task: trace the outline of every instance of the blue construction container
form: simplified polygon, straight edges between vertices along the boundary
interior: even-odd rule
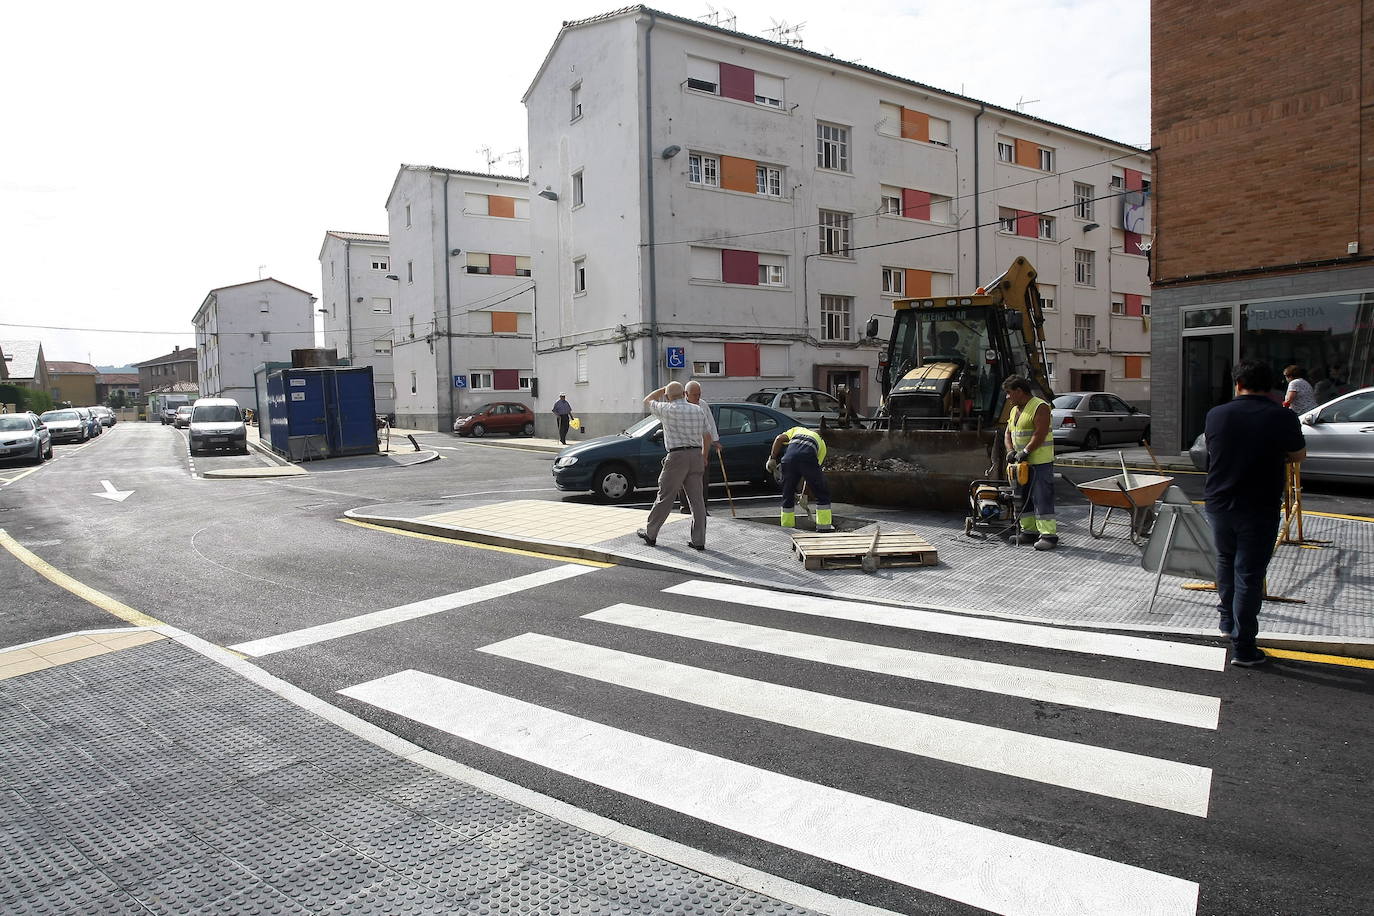
[[[328,367],[324,368],[287,368],[271,373],[267,379],[267,416],[269,440],[274,451],[294,461],[299,461],[378,452],[375,422],[375,400],[371,367]]]

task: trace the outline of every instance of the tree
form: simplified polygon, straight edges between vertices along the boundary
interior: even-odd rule
[[[127,406],[127,399],[126,392],[121,389],[117,389],[109,395],[107,405],[113,409],[121,409]]]

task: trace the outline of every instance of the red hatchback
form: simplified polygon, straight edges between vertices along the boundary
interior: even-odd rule
[[[506,433],[512,436],[521,435],[530,436],[534,435],[534,415],[530,408],[523,404],[514,402],[497,402],[484,405],[468,415],[458,417],[454,422],[453,431],[461,436],[481,437],[489,433]]]

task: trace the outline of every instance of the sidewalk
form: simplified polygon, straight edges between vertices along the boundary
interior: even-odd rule
[[[705,552],[687,549],[684,516],[674,513],[653,548],[634,535],[648,514],[645,510],[565,502],[471,498],[451,499],[447,511],[435,514],[432,501],[373,505],[346,513],[354,519],[431,534],[536,550],[558,555],[659,568],[688,575],[713,576],[776,589],[910,607],[1091,627],[1216,637],[1215,593],[1182,589],[1183,580],[1165,575],[1153,610],[1149,603],[1156,576],[1140,567],[1141,552],[1115,523],[1100,540],[1088,534],[1088,505],[1073,502],[1059,509],[1061,547],[1051,553],[963,535],[963,517],[928,511],[880,509],[835,504],[835,519],[842,530],[918,533],[938,549],[940,563],[932,567],[885,567],[870,575],[858,570],[806,570],[793,551],[790,534],[777,525],[775,505],[752,504],[733,518],[723,500],[713,499]],[[1306,603],[1266,603],[1261,616],[1261,645],[1374,658],[1374,524],[1309,515],[1305,526],[1308,537],[1331,541],[1330,548],[1281,547],[1270,566],[1269,593]]]
[[[444,760],[170,627],[126,632],[148,642],[0,680],[0,821],[0,911],[7,913],[157,913],[392,914],[411,913],[601,914],[652,912],[735,914],[805,914],[811,911],[755,892],[742,884],[766,887],[826,912],[862,916],[882,911],[820,893],[642,833]],[[728,868],[736,884],[700,873]]]
[[[378,454],[347,456],[327,459],[327,467],[332,470],[366,468],[402,467],[436,460],[440,457],[437,451],[417,448],[407,436],[426,432],[421,430],[393,430],[388,440],[380,443]],[[260,436],[260,428],[255,425],[248,425],[246,443],[266,464],[262,466],[218,469],[205,471],[202,476],[211,479],[234,479],[309,476],[310,466],[319,462],[293,463],[275,452]]]

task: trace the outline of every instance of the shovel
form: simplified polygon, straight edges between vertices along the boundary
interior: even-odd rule
[[[872,541],[868,550],[861,559],[861,568],[867,573],[875,573],[879,567],[876,551],[879,543],[881,532],[880,526],[875,526],[875,531]]]

